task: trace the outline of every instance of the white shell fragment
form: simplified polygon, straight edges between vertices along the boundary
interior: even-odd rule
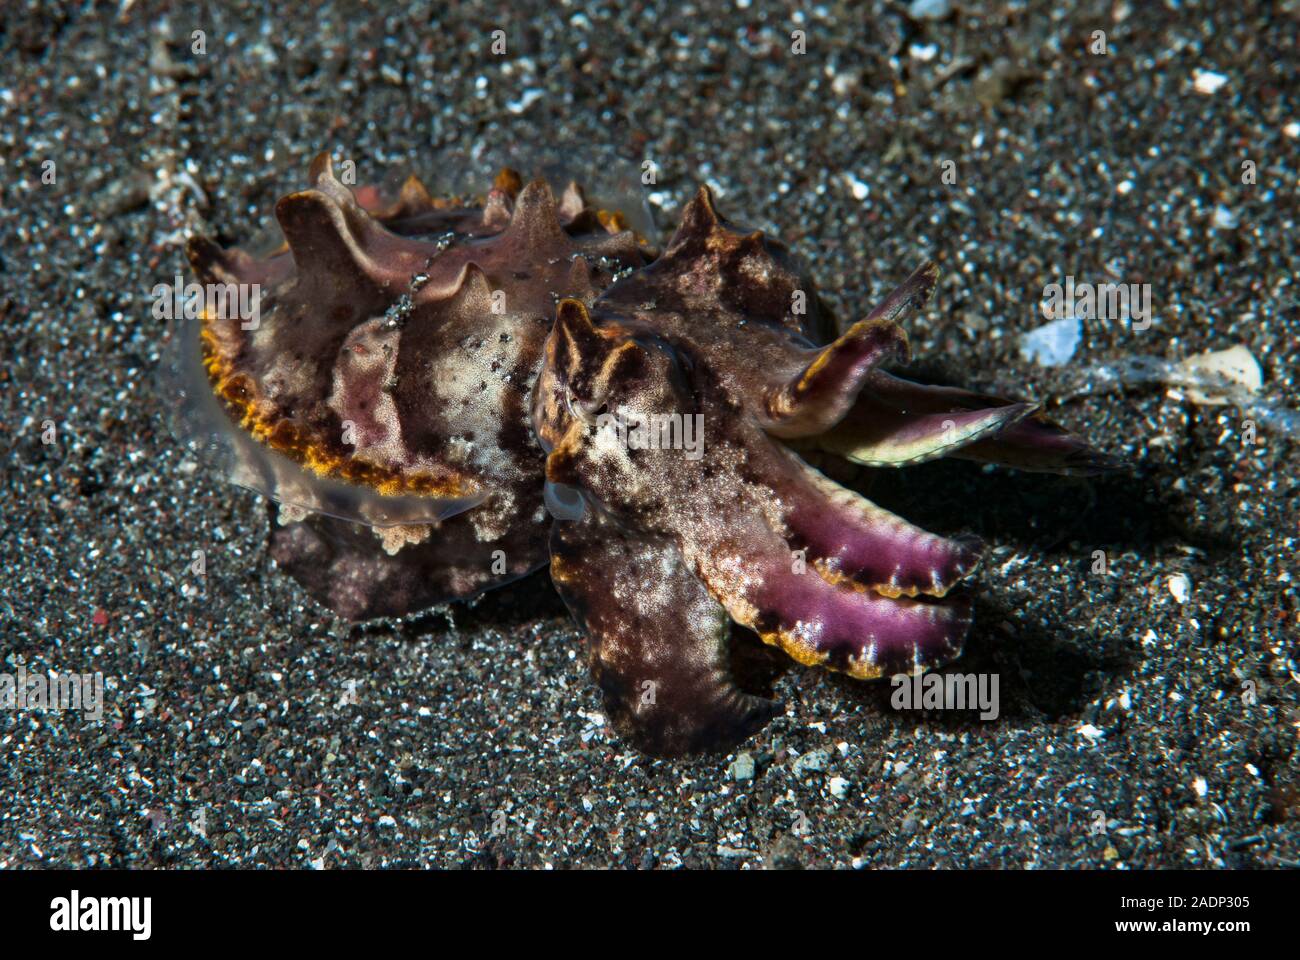
[[[1077,728],[1077,732],[1089,740],[1095,742],[1105,736],[1105,732],[1099,728],[1092,724],[1083,724]]]
[[[1082,340],[1082,321],[1077,318],[1067,317],[1052,321],[1022,335],[1019,342],[1020,351],[1024,359],[1046,366],[1058,366],[1070,361]]]
[[[1193,383],[1203,379],[1200,375],[1218,376],[1231,383],[1240,385],[1248,394],[1257,393],[1262,386],[1262,371],[1256,359],[1245,346],[1240,345],[1224,350],[1198,354],[1184,360],[1180,365],[1189,375],[1188,379]],[[1230,402],[1229,398],[1221,394],[1207,393],[1197,387],[1187,386],[1187,396],[1192,402],[1203,405],[1223,405]]]

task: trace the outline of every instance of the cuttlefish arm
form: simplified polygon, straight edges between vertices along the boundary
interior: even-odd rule
[[[955,388],[918,383],[887,373],[883,366],[909,360],[907,337],[897,322],[907,311],[923,308],[933,292],[940,272],[934,263],[926,261],[866,316],[825,347],[801,348],[791,341],[775,354],[767,353],[737,381],[750,394],[745,401],[759,424],[770,435],[835,453],[866,466],[902,466],[950,456],[1044,472],[1091,475],[1120,467],[1121,462],[1096,450],[1040,413],[1039,405]]]
[[[551,538],[551,575],[561,597],[587,634],[590,669],[603,694],[606,712],[615,731],[645,753],[664,756],[728,749],[759,730],[781,710],[778,703],[742,692],[731,677],[728,653],[731,618],[686,565],[670,539],[623,528],[602,512],[589,507],[580,520],[555,522]]]
[[[880,370],[871,370],[847,415],[815,440],[816,446],[867,466],[905,466],[948,456],[1043,472],[1088,475],[1115,469],[1121,464],[1116,459],[1098,451],[1039,412],[1038,405],[956,388],[917,383]]]

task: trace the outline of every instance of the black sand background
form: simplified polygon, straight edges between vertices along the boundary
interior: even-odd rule
[[[967,3],[941,22],[911,20],[900,2],[781,7],[756,1],[725,5],[409,4],[123,4],[7,4],[0,16],[0,445],[0,670],[103,671],[109,682],[104,723],[39,711],[0,713],[0,866],[515,866],[1276,867],[1300,863],[1296,635],[1300,626],[1297,446],[1264,431],[1249,445],[1235,407],[1197,407],[1156,387],[1087,396],[1055,410],[1063,421],[1137,464],[1133,474],[1097,482],[1026,476],[943,463],[885,478],[872,495],[927,528],[981,533],[991,544],[964,669],[1000,674],[1001,717],[893,712],[888,691],[793,667],[774,683],[789,711],[735,757],[674,764],[640,759],[606,732],[576,632],[544,576],[408,623],[349,628],[314,606],[266,558],[263,504],[201,468],[161,428],[169,400],[155,387],[164,327],[151,316],[151,289],[185,268],[180,246],[191,230],[242,243],[268,223],[275,198],[300,185],[315,151],[355,159],[362,183],[405,168],[426,171],[473,145],[605,146],[658,163],[657,216],[665,232],[699,180],[717,186],[724,213],[779,226],[843,316],[859,315],[928,255],[945,270],[935,304],[907,323],[919,369],[933,377],[1047,399],[1067,392],[1072,370],[1138,353],[1174,359],[1244,343],[1262,363],[1269,398],[1293,398],[1297,345],[1298,4]],[[1040,324],[1042,288],[1066,277],[1152,284],[1156,321],[1143,333],[1118,323],[1091,323],[1071,368],[1039,368],[1021,359],[1015,338]],[[1198,68],[1226,79],[1212,95],[1193,88]],[[1087,51],[1096,29],[1107,32],[1108,55]],[[1191,586],[1182,604],[1167,585],[1181,573]],[[1258,184],[1241,184],[1241,161],[1256,161]],[[506,31],[507,55],[490,53],[494,29]],[[193,550],[206,551],[206,576],[190,573]],[[1107,552],[1109,574],[1091,573],[1094,550]],[[791,53],[791,31],[805,31],[806,53]],[[206,54],[191,53],[192,31],[205,31]],[[955,160],[956,184],[941,182],[943,161]],[[56,183],[41,183],[43,161],[55,160]]]

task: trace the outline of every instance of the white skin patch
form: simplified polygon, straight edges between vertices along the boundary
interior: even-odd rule
[[[653,569],[643,583],[628,583],[621,580],[616,582],[614,595],[620,606],[634,610],[643,617],[652,618],[672,605],[674,596],[673,582],[677,572],[677,556],[667,549],[656,549],[643,554],[639,559],[652,565]]]
[[[508,488],[496,491],[481,505],[468,513],[469,520],[474,528],[477,539],[482,542],[490,542],[500,539],[508,533],[516,520],[515,496]]]
[[[689,270],[682,272],[677,279],[678,292],[689,305],[694,302],[707,306],[717,301],[717,291],[721,285],[721,276],[712,258],[699,257],[692,262]]]
[[[371,528],[382,544],[384,551],[390,556],[395,555],[404,547],[408,545],[415,545],[427,541],[434,527],[427,524],[415,524],[413,525],[400,525]]]
[[[593,436],[589,436],[589,450],[588,457],[594,462],[599,462],[611,467],[624,476],[630,475],[633,471],[629,448],[611,423],[595,431]],[[638,415],[638,412],[626,406],[619,406],[617,410],[617,416],[626,418]]]
[[[448,461],[453,464],[462,466],[467,465],[474,448],[474,444],[462,437],[457,436],[451,438],[445,448]]]
[[[298,505],[290,503],[279,503],[277,514],[277,520],[280,525],[284,526],[301,521],[312,515],[312,511]]]
[[[468,467],[490,482],[496,480],[507,484],[528,479],[536,467],[531,459],[524,463],[525,450],[513,451],[502,447],[500,427],[503,414],[517,403],[522,407],[524,420],[528,423],[531,383],[515,380],[515,366],[519,361],[521,321],[509,314],[495,315],[475,319],[476,335],[448,354],[435,357],[426,365],[424,377],[430,388],[429,402],[439,413],[438,424],[455,439],[456,449],[446,451],[447,457],[458,457],[457,463]]]

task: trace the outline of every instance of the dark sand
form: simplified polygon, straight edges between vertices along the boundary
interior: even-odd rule
[[[882,478],[872,497],[938,533],[977,532],[989,541],[972,638],[957,668],[1000,675],[1001,716],[894,712],[888,690],[792,665],[774,684],[788,711],[744,748],[755,776],[736,781],[730,756],[676,764],[639,758],[606,729],[577,632],[542,574],[447,612],[351,629],[314,605],[266,557],[264,505],[198,464],[162,427],[170,400],[156,387],[165,326],[151,316],[151,289],[185,268],[180,246],[191,231],[243,243],[268,224],[276,197],[300,185],[315,151],[356,159],[360,182],[409,168],[434,173],[456,151],[544,142],[576,155],[595,145],[659,163],[654,212],[665,232],[699,180],[713,183],[729,216],[773,225],[809,264],[842,317],[857,317],[929,255],[945,270],[935,303],[906,322],[921,374],[1047,401],[1067,395],[1089,364],[1247,345],[1264,368],[1264,398],[1293,405],[1298,345],[1299,4],[1208,3],[1176,13],[1157,3],[976,4],[940,23],[909,21],[901,3],[826,4],[795,14],[762,2],[702,7],[668,4],[612,19],[531,2],[474,7],[433,1],[357,16],[354,3],[298,15],[296,5],[241,1],[199,16],[189,4],[84,14],[80,4],[12,3],[0,17],[0,308],[4,329],[0,416],[6,465],[0,503],[0,670],[103,672],[108,684],[103,723],[70,713],[0,712],[0,867],[57,866],[1278,867],[1300,862],[1297,543],[1300,538],[1296,442],[1262,427],[1251,445],[1238,407],[1197,405],[1156,385],[1087,395],[1053,408],[1060,420],[1135,464],[1132,473],[1095,482],[1016,474],[945,462]],[[1152,327],[1092,321],[1070,365],[1048,368],[1022,359],[1016,338],[1039,325],[1043,286],[1065,278],[1152,284]],[[1194,89],[1198,69],[1224,77],[1213,94]],[[1109,55],[1087,52],[1093,29],[1107,31]],[[507,31],[507,56],[489,52],[496,28]],[[206,30],[207,54],[190,53],[192,30]],[[1258,184],[1241,184],[1241,161],[1257,163]],[[789,52],[793,29],[806,31],[807,53]],[[193,550],[206,551],[206,576],[190,573]],[[1095,550],[1107,552],[1109,574],[1091,573]],[[957,184],[941,183],[942,161],[956,161]],[[57,182],[41,184],[43,160],[56,161]],[[1179,575],[1190,585],[1183,603],[1168,586]]]

